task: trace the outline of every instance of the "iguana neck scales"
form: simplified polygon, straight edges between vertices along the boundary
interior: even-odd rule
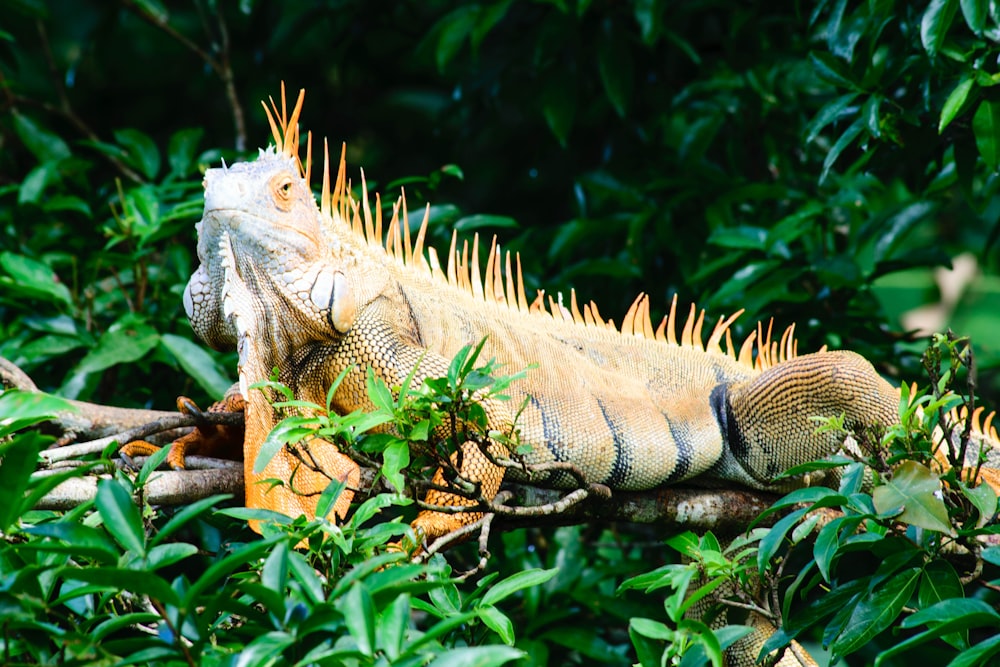
[[[378,196],[373,214],[363,180],[360,204],[351,197],[343,156],[332,189],[327,156],[319,208],[308,183],[312,152],[300,163],[298,123],[302,94],[294,110],[268,110],[276,147],[261,151],[256,161],[207,171],[205,215],[199,224],[198,267],[185,292],[185,305],[196,332],[210,345],[239,349],[241,389],[248,400],[245,448],[248,505],[313,515],[316,497],[332,476],[356,475],[356,468],[332,446],[310,446],[311,466],[284,450],[261,475],[252,471],[257,452],[277,418],[263,391],[247,391],[250,383],[267,379],[274,368],[299,399],[322,404],[334,378],[349,369],[332,402],[339,412],[371,407],[364,381],[369,366],[392,387],[416,369],[415,379],[442,376],[459,348],[486,338],[485,353],[515,369],[539,365],[512,388],[513,402],[488,406],[491,429],[517,428],[521,442],[531,447],[527,462],[569,461],[588,478],[614,489],[647,489],[687,479],[715,485],[732,482],[759,489],[776,489],[774,478],[791,466],[827,456],[843,445],[834,434],[817,434],[812,417],[844,415],[848,429],[895,423],[900,394],[859,355],[843,351],[798,355],[791,328],[776,341],[759,327],[738,349],[732,342],[731,325],[739,313],[717,322],[704,344],[705,312],[678,316],[675,303],[658,327],[652,326],[649,298],[640,294],[619,326],[601,316],[593,302],[580,307],[573,292],[568,308],[541,293],[528,303],[518,260],[492,244],[484,270],[480,272],[478,240],[457,250],[455,236],[443,265],[433,248],[423,249],[427,216],[412,242],[405,200],[398,201],[385,231]],[[487,499],[497,492],[504,474],[475,444],[465,444],[461,473],[480,484]],[[432,537],[469,521],[469,515],[424,513],[415,524]],[[468,504],[466,499],[439,493],[428,498],[440,504]],[[511,409],[528,399],[515,425]],[[269,478],[286,482],[277,487],[257,483]],[[349,496],[343,496],[338,512],[346,511]],[[996,433],[986,424],[987,436],[996,441]]]

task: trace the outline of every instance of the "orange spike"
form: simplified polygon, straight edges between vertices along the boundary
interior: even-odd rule
[[[624,316],[622,322],[621,329],[621,333],[627,335],[632,335],[634,332],[634,321],[640,302],[644,299],[645,295],[643,293],[639,293]]]
[[[307,153],[306,162],[304,168],[304,179],[307,185],[311,185],[312,152],[312,136],[311,131],[307,133]]]
[[[326,216],[333,217],[334,203],[331,198],[330,187],[330,169],[328,143],[324,137],[324,167],[322,181],[320,203],[321,201],[321,212]]]
[[[347,187],[346,170],[346,143],[342,143],[342,150],[341,154],[331,202],[333,210],[345,220],[347,219],[347,205],[345,191]]]
[[[693,330],[696,317],[696,309],[694,304],[692,302],[689,313],[684,325],[681,336],[681,345],[690,346],[693,344]]]
[[[674,293],[671,303],[668,315],[666,327],[667,340],[669,344],[675,345],[679,344],[676,338],[676,310],[678,299],[677,295]]]
[[[372,243],[374,238],[374,229],[372,215],[368,195],[366,179],[363,168],[360,170],[361,176],[362,193],[361,200],[362,209],[364,216],[364,223],[365,237],[369,243]]]
[[[642,323],[642,333],[644,337],[651,340],[655,338],[655,335],[652,326],[650,311],[650,299],[648,297],[643,301],[642,316],[641,325]]]
[[[507,300],[504,290],[503,276],[501,258],[503,253],[501,247],[497,244],[497,250],[492,278],[493,284],[494,300],[500,303],[506,304]]]
[[[656,330],[655,335],[655,339],[660,342],[667,343],[667,339],[665,335],[666,327],[668,323],[668,318],[664,316]]]
[[[473,239],[472,253],[466,266],[470,269],[471,283],[473,296],[480,299],[484,298],[482,277],[480,273],[479,256],[479,234],[475,233]]]
[[[579,323],[583,323],[584,319],[579,310],[578,305],[575,289],[571,289],[571,313],[573,317],[574,322]]]
[[[423,247],[425,236],[429,222],[430,208],[430,204],[428,203],[425,208],[424,215],[419,228],[413,251],[414,256],[419,258],[419,263],[424,264]]]
[[[457,266],[456,266],[458,258],[456,246],[457,242],[457,230],[453,230],[453,232],[448,255],[447,272],[447,277],[449,284],[458,286],[457,271]]]
[[[506,282],[505,287],[507,306],[513,310],[518,310],[517,294],[514,277],[512,271],[511,258],[511,254],[509,251],[505,253],[505,270]]]
[[[393,212],[388,235],[392,240],[393,255],[405,263],[409,263],[410,259],[408,256],[410,250],[407,238],[406,249],[406,253],[404,256],[403,244],[403,240],[400,228],[399,215],[400,207],[406,205],[401,199],[397,199],[393,206]],[[390,239],[387,238],[387,245]]]
[[[519,253],[516,254],[517,276],[517,292],[518,308],[523,312],[528,312],[529,310],[525,292],[521,261]]]
[[[536,312],[545,313],[545,291],[542,289],[538,289],[536,297],[529,307],[529,312]]]
[[[493,275],[497,258],[497,241],[494,235],[490,248],[485,269],[485,278],[483,286],[483,293],[485,301],[492,302],[496,300],[494,285]],[[476,262],[478,265],[478,253],[475,253]]]
[[[609,326],[613,329],[615,328],[611,320],[605,321],[600,314],[597,304],[593,301],[590,301],[590,305],[595,323],[595,324],[601,328],[608,328]]]
[[[754,363],[753,352],[758,335],[757,331],[751,331],[741,346],[737,360],[742,364],[752,368],[754,367]]]
[[[282,135],[277,126],[275,119],[266,103],[262,101],[261,103],[265,111],[275,144],[275,147],[278,152],[283,152],[282,139]],[[274,105],[273,98],[270,102]]]
[[[692,335],[692,345],[699,349],[703,349],[703,341],[702,332],[705,315],[705,311],[703,308],[699,313]]]
[[[402,242],[404,254],[404,263],[412,266],[413,262],[411,238],[408,220],[408,214],[405,196],[405,188],[401,187],[401,193],[400,198],[402,213]]]
[[[721,319],[714,329],[706,345],[706,350],[716,351],[722,353],[722,349],[720,343],[724,334],[728,333],[729,329],[732,324],[745,310],[741,309],[726,319]]]

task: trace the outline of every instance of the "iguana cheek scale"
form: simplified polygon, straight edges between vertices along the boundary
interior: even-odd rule
[[[250,384],[269,378],[273,368],[298,399],[323,405],[334,378],[347,371],[332,401],[338,413],[372,408],[364,379],[368,366],[390,386],[397,386],[415,369],[415,381],[444,375],[460,347],[487,338],[484,353],[517,370],[537,363],[537,368],[511,387],[512,401],[486,405],[491,430],[508,431],[515,425],[522,443],[530,446],[527,463],[570,462],[591,481],[619,490],[644,490],[684,481],[720,486],[734,483],[756,489],[779,490],[814,480],[773,481],[789,467],[830,455],[843,445],[833,433],[817,434],[813,417],[844,417],[848,429],[895,424],[900,395],[861,355],[840,350],[798,356],[791,328],[776,341],[760,327],[737,350],[730,335],[734,316],[719,320],[704,340],[704,312],[678,316],[675,299],[668,315],[654,330],[648,297],[640,294],[618,327],[603,319],[593,302],[580,307],[573,292],[568,307],[542,294],[528,304],[518,259],[492,245],[484,271],[480,271],[478,238],[458,251],[455,236],[443,267],[433,248],[422,249],[427,217],[412,243],[405,202],[397,203],[384,240],[379,198],[372,214],[365,185],[360,204],[351,197],[342,157],[333,189],[327,157],[319,208],[308,184],[311,155],[299,163],[297,123],[303,97],[290,114],[268,110],[276,146],[260,152],[256,161],[207,171],[205,215],[198,226],[200,264],[185,291],[184,303],[196,333],[212,346],[238,348],[240,387],[247,400],[245,445],[247,506],[273,509],[292,516],[314,516],[317,497],[333,477],[357,484],[357,467],[331,445],[313,440],[297,452],[280,451],[262,473],[252,469],[262,443],[279,418],[264,391],[248,390]],[[473,443],[462,446],[461,476],[479,484],[487,500],[496,494],[505,474]],[[471,513],[446,514],[424,511],[413,525],[431,538],[477,518]],[[430,492],[428,503],[468,506],[471,500],[441,492]],[[570,480],[557,474],[539,482],[560,485]],[[336,509],[343,516],[351,497],[344,493]],[[512,409],[526,402],[515,424]],[[997,441],[987,421],[987,436]]]

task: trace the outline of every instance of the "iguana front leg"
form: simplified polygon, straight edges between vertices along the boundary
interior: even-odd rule
[[[226,426],[214,424],[202,424],[183,436],[173,441],[166,462],[174,469],[185,469],[185,457],[193,455],[209,456],[223,459],[236,460],[241,459],[245,431],[243,426]],[[222,399],[214,403],[208,408],[207,412],[244,412],[246,402],[235,385],[230,388]],[[120,450],[123,455],[132,457],[152,454],[161,448],[144,440],[136,440],[124,444]],[[184,414],[197,415],[203,413],[192,400],[181,395],[176,402],[177,410]]]

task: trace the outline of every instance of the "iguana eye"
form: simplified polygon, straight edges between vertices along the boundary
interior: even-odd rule
[[[272,178],[271,183],[272,196],[277,207],[283,211],[287,211],[291,209],[293,198],[293,179],[286,174],[279,174]]]

